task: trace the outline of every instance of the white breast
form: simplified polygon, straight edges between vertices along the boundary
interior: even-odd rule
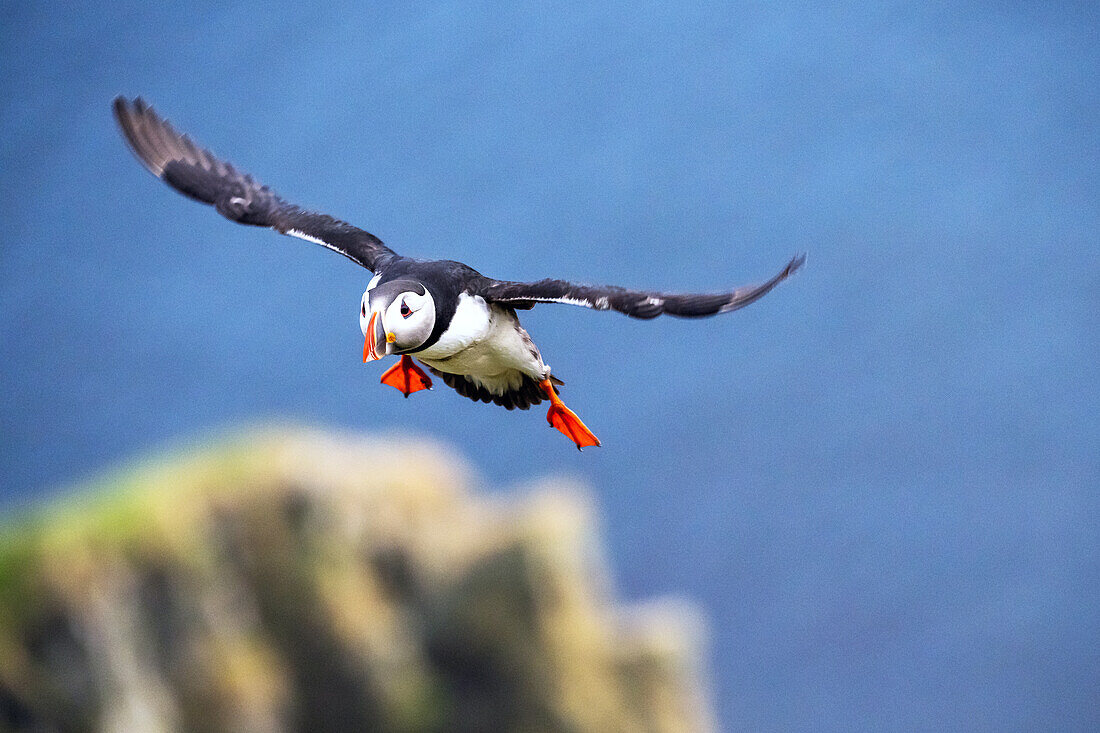
[[[486,338],[490,332],[492,319],[490,307],[482,297],[461,293],[459,297],[455,313],[450,323],[437,342],[416,355],[425,359],[445,359],[453,356]]]
[[[482,382],[495,382],[497,377],[506,377],[506,382],[518,384],[519,376],[513,372],[522,372],[536,379],[545,378],[549,371],[536,348],[512,311],[491,306],[481,297],[462,294],[452,322],[436,344],[415,355],[440,371],[473,377]]]

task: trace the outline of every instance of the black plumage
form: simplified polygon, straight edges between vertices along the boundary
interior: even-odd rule
[[[479,292],[487,300],[520,309],[530,308],[539,303],[566,303],[601,310],[614,310],[635,318],[650,319],[665,314],[682,317],[704,317],[739,309],[759,299],[800,267],[805,262],[805,254],[793,257],[783,270],[765,283],[738,288],[729,292],[713,294],[678,294],[633,290],[615,286],[589,286],[556,279],[547,279],[529,283],[523,282],[492,281]]]
[[[429,367],[430,371],[443,379],[444,383],[460,394],[474,401],[497,404],[509,410],[517,409],[526,410],[532,406],[541,404],[547,398],[536,380],[524,376],[522,385],[518,388],[497,394],[461,375],[447,373],[433,367]],[[564,383],[551,375],[552,382],[557,386]]]

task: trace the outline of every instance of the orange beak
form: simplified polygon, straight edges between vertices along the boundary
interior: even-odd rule
[[[363,359],[364,363],[371,361],[382,358],[377,349],[377,333],[375,327],[379,316],[377,312],[373,312],[370,319],[368,326],[364,344]]]

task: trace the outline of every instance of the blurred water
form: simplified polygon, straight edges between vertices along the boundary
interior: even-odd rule
[[[1096,730],[1100,676],[1100,391],[1096,388],[1100,302],[1100,45],[1100,13],[1092,3],[904,4],[678,3],[382,5],[336,2],[310,7],[280,0],[248,4],[4,4],[0,24],[0,476],[0,501],[9,508],[155,445],[272,416],[451,440],[501,488],[545,473],[577,475],[598,490],[618,582],[631,598],[667,592],[697,599],[712,622],[711,661],[723,726],[756,730],[947,729]],[[182,128],[292,199],[354,221],[406,254],[462,259],[490,275],[513,279],[556,277],[673,289],[715,289],[767,277],[799,250],[811,254],[806,270],[755,306],[721,320],[641,322],[564,307],[538,307],[523,320],[566,385],[565,398],[605,443],[579,455],[535,413],[511,413],[475,404],[445,389],[407,399],[377,384],[379,369],[361,364],[357,308],[368,274],[316,246],[229,224],[157,183],[134,163],[113,127],[108,104],[115,94],[142,94]]]

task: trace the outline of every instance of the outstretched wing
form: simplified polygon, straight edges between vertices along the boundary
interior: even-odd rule
[[[369,270],[375,271],[395,254],[373,235],[335,218],[303,209],[283,200],[271,190],[194,143],[185,135],[181,135],[140,98],[131,101],[119,96],[114,101],[114,113],[125,139],[137,157],[151,172],[188,197],[214,206],[220,214],[237,223],[266,227],[319,244],[342,254]]]
[[[635,318],[648,319],[664,314],[682,317],[703,317],[737,310],[757,300],[798,269],[805,261],[805,255],[801,254],[791,259],[784,269],[765,283],[741,287],[729,292],[714,294],[689,293],[677,294],[632,290],[615,286],[589,286],[551,279],[528,283],[490,280],[478,293],[487,300],[519,309],[531,308],[538,303],[563,303],[601,310],[615,310]]]

